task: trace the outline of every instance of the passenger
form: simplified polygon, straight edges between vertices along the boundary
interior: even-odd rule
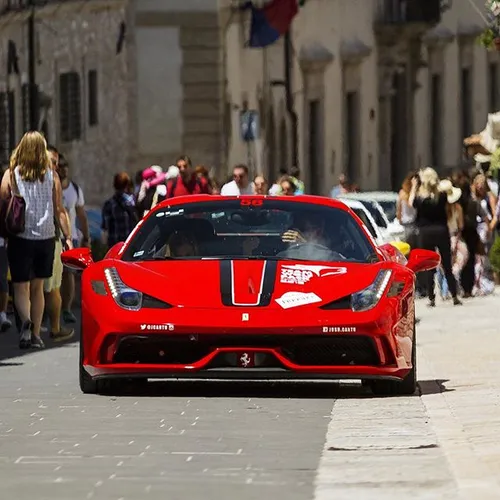
[[[169,237],[166,250],[166,256],[175,257],[190,257],[198,255],[198,251],[196,241],[193,235],[186,231],[176,231]]]

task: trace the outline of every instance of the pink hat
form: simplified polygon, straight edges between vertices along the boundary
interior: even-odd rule
[[[156,177],[157,176],[157,172],[150,167],[150,168],[145,169],[142,174],[142,179],[144,180],[148,180]]]

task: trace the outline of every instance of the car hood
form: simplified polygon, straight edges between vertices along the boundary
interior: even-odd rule
[[[279,310],[308,305],[316,307],[344,297],[369,286],[374,280],[379,270],[391,264],[384,262],[369,264],[310,262],[302,261],[218,260],[164,261],[155,261],[136,263],[117,261],[113,262],[124,284],[177,307],[213,309],[238,306],[251,307],[267,307]]]

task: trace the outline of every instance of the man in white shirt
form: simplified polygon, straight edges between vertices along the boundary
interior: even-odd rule
[[[221,191],[221,195],[228,196],[233,196],[254,194],[254,190],[253,183],[250,183],[249,178],[249,174],[248,167],[242,164],[238,164],[233,169],[233,181],[227,183],[222,187]]]
[[[74,247],[90,247],[89,227],[87,217],[85,210],[85,203],[82,189],[70,179],[68,162],[62,154],[59,157],[58,172],[63,190],[63,204],[69,215]],[[75,280],[74,273],[65,268],[63,274],[61,290],[62,300],[62,313],[65,323],[76,323],[76,318],[71,309],[73,304],[75,292]],[[77,227],[77,220],[79,224],[82,236],[81,242],[79,235],[80,232]]]

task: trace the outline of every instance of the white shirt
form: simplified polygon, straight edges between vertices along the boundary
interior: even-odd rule
[[[77,239],[79,235],[79,232],[76,225],[76,207],[83,207],[85,203],[82,189],[79,186],[78,193],[72,182],[70,182],[68,186],[63,190],[63,204],[69,215],[71,227],[71,233],[73,239]]]
[[[14,173],[19,193],[24,199],[26,204],[25,215],[25,231],[16,237],[32,240],[43,240],[50,239],[55,237],[54,211],[53,200],[53,189],[54,179],[52,170],[48,168],[43,181],[30,182],[22,180],[18,167],[16,167]]]
[[[249,183],[246,188],[240,189],[234,180],[228,183],[227,183],[222,187],[221,191],[221,195],[228,196],[248,195],[254,193],[253,183]]]

